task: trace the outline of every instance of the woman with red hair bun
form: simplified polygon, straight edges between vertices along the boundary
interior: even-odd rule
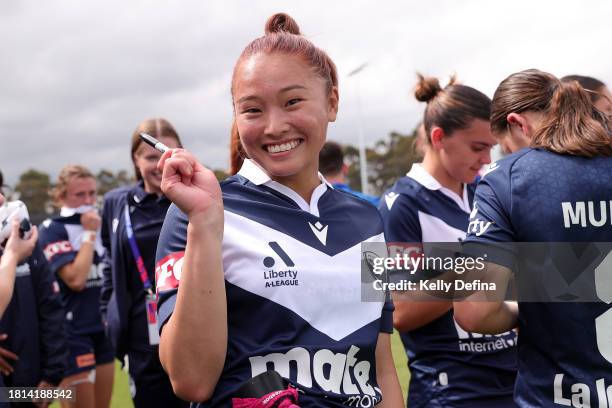
[[[161,330],[160,357],[177,394],[204,407],[242,406],[245,393],[238,391],[245,382],[252,384],[259,375],[271,375],[271,369],[280,374],[277,390],[300,407],[398,407],[404,405],[390,349],[393,307],[381,291],[373,302],[361,300],[361,243],[384,241],[382,220],[373,205],[334,188],[318,173],[318,156],[326,138],[328,124],[336,119],[339,97],[336,67],[328,55],[300,34],[299,27],[291,17],[282,13],[273,15],[266,24],[265,35],[247,44],[234,69],[231,85],[234,113],[231,141],[239,141],[246,157],[237,174],[218,184],[213,173],[201,165],[189,152],[178,148],[164,153],[158,168],[163,169],[162,190],[173,201],[162,228],[157,255],[158,312]],[[254,397],[275,398],[280,394],[264,395]]]

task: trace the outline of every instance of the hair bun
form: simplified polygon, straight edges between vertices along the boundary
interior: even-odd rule
[[[285,13],[276,13],[269,18],[266,23],[265,28],[265,34],[268,35],[268,34],[284,32],[297,35],[301,35],[299,27],[295,20],[292,17]]]
[[[438,79],[433,77],[425,77],[421,74],[417,74],[418,82],[414,92],[416,99],[422,102],[428,102],[435,98],[442,89]]]

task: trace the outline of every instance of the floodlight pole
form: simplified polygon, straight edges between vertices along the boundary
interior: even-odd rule
[[[363,194],[368,194],[367,165],[365,146],[363,116],[360,92],[360,85],[359,76],[357,76],[356,80],[358,118],[359,122],[359,131],[358,135],[360,167],[361,189]],[[348,73],[347,77],[355,76],[360,73],[363,69],[367,67],[368,63],[363,63],[355,69]]]

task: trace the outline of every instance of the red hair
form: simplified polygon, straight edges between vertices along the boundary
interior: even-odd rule
[[[235,121],[232,124],[230,146],[230,175],[234,175],[238,173],[243,164],[244,160],[247,156],[242,147],[236,126]]]
[[[262,53],[267,54],[285,54],[291,56],[298,56],[313,69],[313,72],[324,80],[328,94],[338,86],[338,77],[336,67],[332,60],[325,52],[301,35],[299,27],[293,18],[284,13],[278,13],[271,16],[267,21],[265,27],[265,35],[254,40],[246,46],[235,65],[232,77],[232,97],[237,72],[243,61],[254,55]],[[234,174],[238,171],[246,155],[240,142],[240,138],[234,118],[232,125],[230,144],[230,171]]]

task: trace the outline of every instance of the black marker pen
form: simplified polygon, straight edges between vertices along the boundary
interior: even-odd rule
[[[170,150],[170,148],[152,136],[146,133],[141,133],[139,134],[142,139],[142,140],[162,153],[164,153],[169,150]]]

